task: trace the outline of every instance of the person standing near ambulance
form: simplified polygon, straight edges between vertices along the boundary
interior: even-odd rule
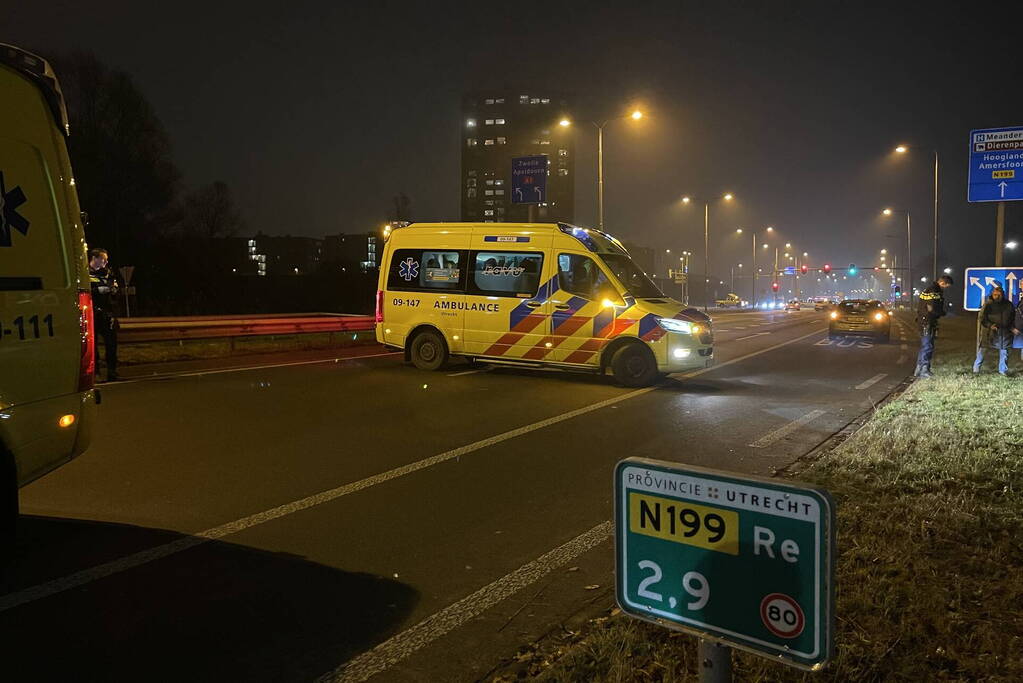
[[[107,381],[115,381],[119,379],[117,372],[117,329],[119,325],[113,306],[113,297],[118,293],[119,287],[109,263],[109,254],[105,249],[95,248],[90,251],[89,272],[95,316],[95,323],[98,334],[103,338],[106,359]],[[99,363],[99,344],[95,345],[96,367]]]

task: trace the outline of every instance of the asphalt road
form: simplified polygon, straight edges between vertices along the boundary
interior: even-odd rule
[[[378,349],[348,360],[281,358],[258,367],[212,370],[199,368],[160,378],[105,386],[96,438],[88,454],[22,490],[23,526],[16,559],[0,583],[0,635],[21,680],[366,680],[473,680],[485,675],[497,661],[596,599],[608,603],[612,467],[621,457],[640,456],[766,475],[805,454],[887,394],[912,371],[915,349],[907,328],[894,325],[891,343],[827,340],[824,314],[807,312],[716,314],[716,365],[645,390],[626,390],[603,378],[557,372],[456,366],[439,373],[423,373]]]

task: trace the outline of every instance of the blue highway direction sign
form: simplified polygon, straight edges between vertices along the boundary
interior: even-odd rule
[[[614,478],[615,504],[616,598],[622,610],[632,616],[806,668],[820,667],[831,657],[833,648],[833,596],[834,506],[827,492],[791,482],[720,472],[688,465],[629,457],[616,465]]]
[[[511,187],[512,203],[519,204],[538,204],[546,201],[546,189],[548,169],[548,157],[544,154],[524,157],[517,157],[512,159],[512,183]]]
[[[973,130],[970,135],[970,146],[968,190],[968,202],[1015,201],[1023,200],[1023,127]]]
[[[1023,267],[975,267],[966,269],[964,281],[965,290],[964,295],[964,310],[979,311],[990,292],[996,284],[1002,287],[1008,300],[1015,305],[1019,303],[1023,281]]]

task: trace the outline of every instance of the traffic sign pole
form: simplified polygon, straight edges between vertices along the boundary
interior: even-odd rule
[[[724,645],[700,638],[698,651],[700,683],[732,683],[732,665],[731,648]]]
[[[1004,231],[1005,211],[1005,202],[1000,201],[997,205],[996,220],[996,240],[995,263],[996,267],[1001,267],[1003,263]]]

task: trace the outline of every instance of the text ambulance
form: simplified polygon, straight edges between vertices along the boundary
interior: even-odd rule
[[[665,296],[635,264],[618,239],[600,231],[561,224],[448,223],[444,224],[414,224],[391,231],[382,257],[376,313],[376,340],[402,350],[419,369],[439,370],[452,355],[493,363],[552,366],[601,372],[610,367],[617,381],[629,387],[653,384],[662,374],[706,367],[712,363],[713,340],[709,317]]]

